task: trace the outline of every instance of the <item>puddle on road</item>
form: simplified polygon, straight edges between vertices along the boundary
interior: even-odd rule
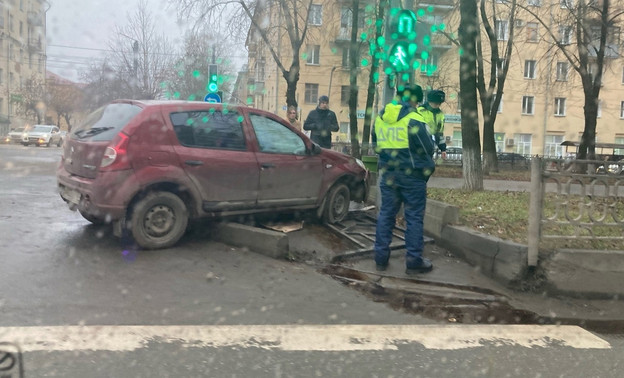
[[[412,279],[389,278],[393,281],[403,281],[405,285],[384,285],[383,280],[388,278],[382,275],[366,273],[338,265],[326,265],[321,271],[344,284],[364,294],[374,301],[386,303],[395,310],[423,316],[430,319],[451,323],[470,324],[502,324],[577,325],[596,332],[611,334],[620,334],[624,332],[624,321],[587,320],[545,317],[530,311],[514,308],[507,302],[506,298],[491,291],[478,288],[463,287],[459,288],[452,285],[439,284]]]

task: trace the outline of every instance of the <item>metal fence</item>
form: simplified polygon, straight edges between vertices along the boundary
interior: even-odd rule
[[[539,244],[541,239],[555,239],[624,240],[624,162],[608,162],[596,160],[569,160],[534,157],[531,161],[531,190],[529,214],[528,257],[528,266],[537,266]]]

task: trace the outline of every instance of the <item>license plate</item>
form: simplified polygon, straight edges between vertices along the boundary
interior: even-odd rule
[[[61,194],[62,197],[69,202],[78,205],[80,201],[81,197],[80,193],[74,190],[68,189],[64,189]]]

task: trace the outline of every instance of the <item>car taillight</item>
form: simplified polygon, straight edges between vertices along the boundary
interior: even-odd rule
[[[127,153],[127,148],[129,141],[129,137],[120,131],[113,139],[108,147],[106,147],[100,166],[101,169],[109,171],[126,169],[130,168]]]

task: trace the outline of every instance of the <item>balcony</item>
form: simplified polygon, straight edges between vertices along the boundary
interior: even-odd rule
[[[43,26],[43,18],[42,16],[39,12],[29,11],[27,13],[27,20],[28,24],[35,26]]]
[[[42,51],[42,44],[41,39],[35,38],[29,38],[28,41],[28,50],[32,52]]]

